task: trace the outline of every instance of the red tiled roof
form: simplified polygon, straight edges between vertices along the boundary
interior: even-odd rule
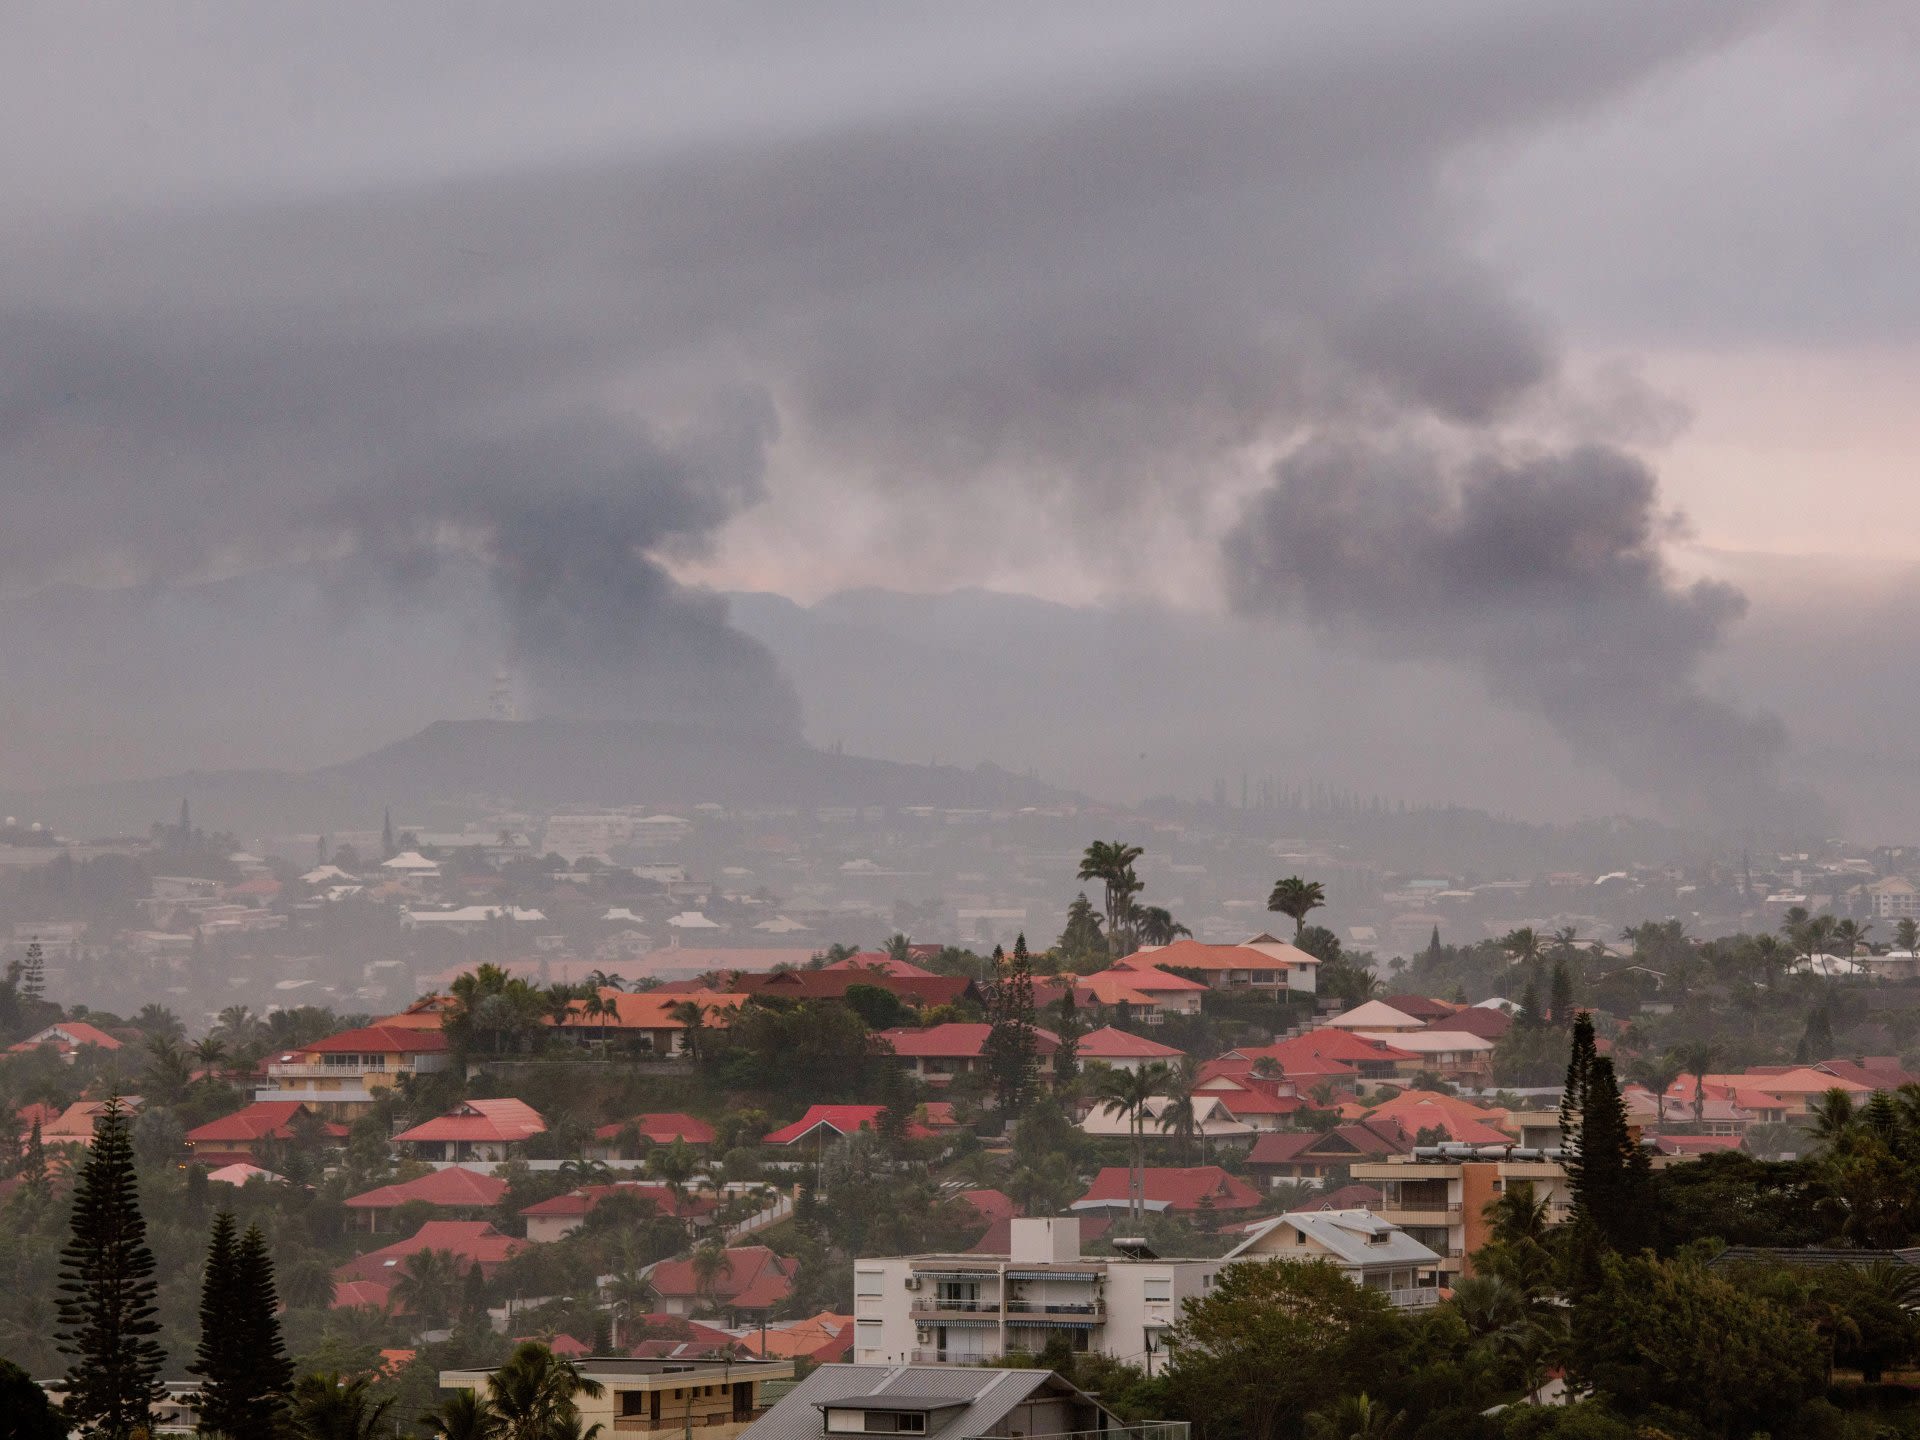
[[[1446,1017],[1466,1007],[1429,997],[1412,993],[1401,993],[1383,997],[1383,1002],[1401,1013],[1418,1020],[1429,1021]]]
[[[1315,958],[1282,941],[1283,956],[1279,958],[1248,946],[1236,944],[1210,944],[1190,939],[1182,939],[1163,947],[1152,947],[1137,953],[1138,958],[1162,967],[1179,967],[1211,972],[1238,970],[1282,971],[1316,964]]]
[[[850,971],[876,971],[894,978],[932,978],[935,972],[909,962],[897,960],[883,951],[857,953],[822,967],[825,972]]]
[[[267,1138],[288,1139],[294,1134],[290,1123],[307,1108],[301,1101],[256,1101],[226,1116],[216,1119],[187,1132],[185,1140],[191,1147],[219,1143],[252,1142]],[[329,1124],[323,1127],[329,1138],[345,1138],[347,1131],[345,1126]]]
[[[336,1281],[331,1309],[345,1309],[365,1306],[381,1309],[386,1309],[393,1284],[389,1281],[375,1280],[350,1280],[346,1281]]]
[[[876,1105],[813,1105],[802,1118],[763,1137],[763,1144],[791,1145],[811,1135],[818,1128],[824,1126],[838,1135],[848,1135],[861,1130],[877,1129],[878,1119],[885,1107]],[[906,1129],[909,1138],[926,1138],[934,1132],[918,1122],[910,1122]]]
[[[396,1141],[490,1141],[507,1143],[524,1140],[545,1131],[545,1124],[537,1112],[517,1098],[467,1100],[442,1115],[412,1128],[394,1137]]]
[[[1491,1040],[1500,1040],[1511,1028],[1514,1020],[1506,1012],[1488,1007],[1468,1007],[1432,1021],[1423,1028],[1429,1032],[1464,1033]]]
[[[1304,1157],[1337,1162],[1349,1159],[1381,1159],[1393,1155],[1410,1153],[1411,1140],[1390,1120],[1377,1123],[1355,1122],[1336,1126],[1324,1134],[1312,1132],[1272,1132],[1258,1136],[1247,1156],[1248,1165],[1275,1165],[1291,1163]]]
[[[640,1182],[617,1182],[606,1184],[584,1186],[523,1208],[518,1212],[522,1217],[586,1216],[602,1201],[613,1194],[625,1194],[653,1202],[662,1216],[685,1218],[710,1214],[719,1207],[715,1198],[707,1195],[688,1195],[677,1198],[666,1185]]]
[[[1332,1060],[1346,1064],[1387,1061],[1414,1061],[1421,1057],[1381,1041],[1367,1039],[1352,1032],[1328,1027],[1311,1031],[1264,1047],[1244,1046],[1231,1051],[1230,1055],[1252,1060],[1269,1057],[1277,1061],[1284,1072],[1291,1073],[1296,1065]]]
[[[1084,981],[1089,982],[1105,978],[1112,978],[1127,986],[1144,992],[1191,993],[1208,991],[1206,983],[1170,973],[1161,967],[1135,956],[1118,962],[1108,969],[1083,977]]]
[[[712,1295],[724,1306],[748,1309],[766,1309],[781,1302],[791,1294],[793,1276],[797,1273],[799,1261],[779,1256],[765,1246],[749,1245],[725,1249],[730,1269],[721,1273],[712,1284]],[[691,1259],[671,1259],[655,1264],[648,1277],[657,1293],[665,1297],[691,1300],[701,1294]]]
[[[998,1189],[971,1189],[960,1192],[959,1198],[974,1208],[982,1218],[990,1222],[1011,1217],[1018,1213],[1017,1207],[1011,1198]]]
[[[1250,1184],[1217,1166],[1143,1168],[1144,1197],[1149,1205],[1162,1206],[1181,1213],[1199,1209],[1206,1198],[1215,1210],[1240,1210],[1254,1208],[1261,1203],[1259,1194]],[[1124,1166],[1102,1168],[1074,1207],[1127,1205],[1129,1197],[1129,1168]]]
[[[1892,1091],[1911,1083],[1920,1083],[1920,1078],[1904,1068],[1896,1056],[1867,1056],[1848,1059],[1832,1059],[1819,1062],[1813,1068],[1843,1080],[1877,1089]]]
[[[947,1022],[922,1029],[902,1027],[879,1032],[878,1038],[886,1040],[898,1056],[951,1059],[980,1058],[992,1027],[986,1023]],[[1058,1048],[1059,1038],[1050,1030],[1034,1027],[1036,1053],[1044,1057],[1052,1054]]]
[[[415,1200],[450,1208],[482,1208],[497,1204],[508,1188],[506,1181],[482,1172],[455,1166],[436,1170],[414,1179],[384,1186],[347,1198],[344,1202],[347,1208],[362,1210],[387,1210]]]
[[[447,1039],[438,1028],[418,1028],[382,1022],[336,1034],[298,1049],[295,1053],[307,1054],[354,1053],[423,1053],[447,1050]]]
[[[467,1265],[480,1264],[483,1274],[490,1275],[500,1264],[526,1247],[528,1242],[500,1234],[491,1224],[481,1221],[436,1220],[427,1222],[411,1237],[362,1255],[334,1269],[336,1282],[371,1280],[391,1284],[403,1268],[405,1258],[425,1250],[448,1251]]]
[[[678,1139],[692,1145],[712,1144],[716,1138],[712,1127],[702,1120],[679,1112],[654,1112],[635,1116],[632,1120],[600,1126],[595,1131],[595,1139],[614,1140],[631,1123],[642,1139],[653,1144],[669,1144]]]
[[[1078,1040],[1077,1053],[1083,1059],[1175,1059],[1183,1056],[1184,1052],[1172,1046],[1110,1026],[1104,1026],[1088,1032]]]

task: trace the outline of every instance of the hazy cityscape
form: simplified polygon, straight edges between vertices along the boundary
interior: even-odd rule
[[[0,1440],[613,1440],[624,1433],[729,1440],[1867,1440],[1920,1435],[1920,749],[1911,663],[1916,362],[1920,27],[1903,6],[1575,4],[620,5],[0,6],[8,192],[0,283]]]

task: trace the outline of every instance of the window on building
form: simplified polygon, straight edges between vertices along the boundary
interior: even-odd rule
[[[882,1295],[884,1276],[883,1272],[875,1270],[856,1270],[855,1297],[878,1297]]]
[[[1172,1281],[1170,1277],[1150,1277],[1143,1280],[1143,1299],[1148,1302],[1170,1302],[1172,1298]]]

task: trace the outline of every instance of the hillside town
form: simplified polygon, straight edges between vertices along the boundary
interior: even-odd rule
[[[1257,1266],[1282,1288],[1327,1276],[1422,1346],[1456,1325],[1474,1377],[1420,1434],[1597,1381],[1550,1297],[1620,1280],[1595,1252],[1648,1250],[1640,1265],[1748,1263],[1795,1285],[1809,1244],[1856,1266],[1898,1264],[1920,1223],[1920,1168],[1903,1168],[1919,1082],[1910,916],[1878,944],[1875,925],[1797,903],[1893,892],[1833,864],[1766,932],[1698,939],[1677,921],[1646,922],[1607,939],[1526,926],[1464,945],[1429,939],[1395,964],[1350,949],[1316,917],[1335,903],[1325,883],[1285,874],[1257,898],[1270,928],[1224,942],[1195,938],[1141,879],[1144,846],[1096,841],[1063,863],[1057,941],[978,950],[891,933],[880,947],[682,944],[621,955],[545,925],[549,904],[649,923],[707,913],[651,863],[537,869],[515,843],[452,848],[397,833],[294,875],[194,829],[187,814],[135,848],[12,870],[12,897],[89,893],[93,872],[143,877],[140,918],[190,941],[148,974],[187,976],[255,936],[352,929],[384,909],[414,943],[406,960],[368,960],[349,996],[395,999],[386,1010],[336,1010],[337,988],[273,982],[281,1001],[184,1015],[153,1001],[126,1015],[72,997],[100,938],[88,923],[15,942],[0,992],[6,1144],[0,1350],[36,1379],[59,1377],[53,1286],[67,1204],[109,1135],[140,1187],[156,1255],[162,1430],[200,1427],[190,1345],[208,1220],[254,1226],[277,1287],[286,1351],[306,1371],[346,1377],[403,1427],[498,1390],[497,1365],[564,1364],[614,1395],[615,1417],[773,1435],[799,1395],[849,1396],[907,1374],[906,1395],[970,1395],[921,1376],[1006,1366],[1108,1427],[1210,1423],[1199,1399],[1202,1319]],[[1917,1328],[1836,1349],[1871,1374],[1920,1354]],[[1614,1190],[1599,1190],[1596,1128],[1613,1125]],[[821,914],[743,895],[733,913]]]

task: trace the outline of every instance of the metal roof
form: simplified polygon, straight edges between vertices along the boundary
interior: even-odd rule
[[[927,1435],[963,1440],[987,1434],[1020,1404],[1047,1388],[1057,1393],[1079,1393],[1048,1369],[993,1369],[947,1366],[829,1364],[818,1367],[744,1432],[740,1440],[817,1440],[821,1432],[820,1409],[824,1406],[884,1409],[923,1408],[943,1412],[930,1417]]]

